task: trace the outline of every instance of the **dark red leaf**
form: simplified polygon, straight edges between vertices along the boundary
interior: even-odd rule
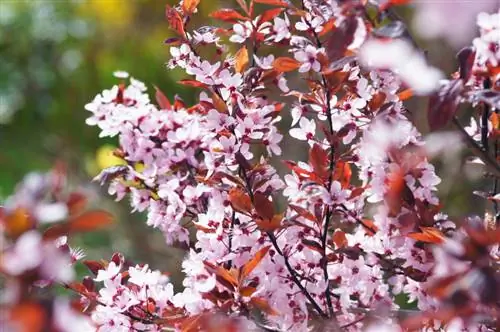
[[[311,221],[316,222],[317,222],[317,220],[315,216],[311,213],[305,209],[301,207],[296,205],[291,204],[288,206],[296,212],[301,216]]]
[[[72,215],[79,212],[86,206],[87,202],[87,196],[84,194],[80,192],[72,192],[69,196],[66,202],[67,205],[70,213]]]
[[[475,244],[485,247],[487,247],[495,244],[500,243],[500,227],[493,230],[487,230],[483,229],[479,230],[469,226],[463,225],[468,234]]]
[[[161,110],[169,110],[173,107],[172,106],[170,102],[163,92],[157,87],[155,86],[156,93],[155,94],[156,100]]]
[[[348,163],[341,160],[337,161],[333,175],[333,180],[338,181],[341,183],[342,188],[347,188],[350,184],[351,179],[352,175],[352,171],[350,166],[349,163]]]
[[[320,178],[324,179],[328,177],[328,164],[329,164],[327,151],[323,150],[320,145],[315,143],[309,152],[309,162],[312,166],[313,170]]]
[[[358,26],[358,20],[353,16],[348,16],[343,22],[340,26],[334,29],[328,38],[326,44],[326,51],[328,57],[331,62],[335,61],[344,57],[346,51],[348,46],[353,42],[354,38],[354,34]]]
[[[274,205],[265,195],[260,192],[256,192],[254,195],[254,206],[257,213],[260,216],[265,219],[270,220],[274,217],[275,212],[274,209]]]
[[[460,96],[463,90],[463,81],[459,79],[451,81],[444,86],[430,98],[428,110],[428,121],[430,129],[433,131],[443,128],[454,116],[458,107]]]
[[[84,278],[82,284],[85,288],[86,290],[90,292],[94,292],[95,290],[95,284],[93,279],[87,276],[85,277]]]
[[[264,232],[272,232],[280,228],[281,227],[281,223],[283,219],[283,214],[276,214],[270,219],[257,218],[256,217],[255,222],[260,230]]]
[[[172,38],[167,38],[164,42],[164,43],[169,45],[171,46],[175,46],[180,44],[181,43],[181,39],[177,37],[170,37]]]
[[[321,36],[325,35],[331,31],[335,28],[335,19],[332,18],[323,25],[323,29],[320,31],[318,35],[321,37]]]
[[[323,253],[323,249],[321,245],[321,244],[316,241],[308,239],[302,239],[302,244],[303,244],[310,249],[318,252],[322,254]]]
[[[465,47],[460,50],[457,54],[457,58],[459,63],[459,68],[460,78],[465,81],[467,81],[470,77],[476,54],[476,52],[474,48],[469,46],[470,47]]]
[[[100,262],[91,260],[84,260],[83,263],[93,274],[97,276],[99,270],[105,269],[104,268],[104,264]]]

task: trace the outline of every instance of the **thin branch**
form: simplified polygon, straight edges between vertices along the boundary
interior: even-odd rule
[[[366,317],[366,316],[367,315],[363,316],[355,320],[340,327],[341,329],[345,329],[357,324],[363,321]]]
[[[329,229],[332,212],[330,206],[327,206],[323,226],[323,230],[321,236],[321,243],[323,251],[322,267],[326,285],[325,294],[330,317],[334,318],[334,310],[329,290],[329,278],[327,269],[328,263],[326,252],[327,245],[328,229]],[[331,97],[331,92],[325,75],[321,74],[323,88],[325,92],[326,106],[326,113],[330,136],[334,134],[330,103]],[[335,166],[334,149],[330,143],[329,173],[327,188],[328,192],[330,192],[332,183],[332,179]],[[322,48],[321,40],[309,21],[306,19],[305,21],[314,36],[318,48]],[[302,8],[305,9],[304,1],[302,1]]]
[[[479,146],[477,142],[471,137],[469,135],[464,128],[460,123],[456,116],[452,118],[452,122],[457,128],[464,139],[471,149],[474,154],[484,162],[484,163],[490,170],[495,177],[500,178],[500,166],[487,152],[483,150],[481,146]]]
[[[294,282],[299,288],[314,308],[322,317],[326,319],[328,317],[307,290],[301,283],[298,278],[297,273],[290,264],[287,257],[284,254],[277,243],[275,236],[270,232],[266,233],[278,254],[284,258],[285,265],[287,268]]]

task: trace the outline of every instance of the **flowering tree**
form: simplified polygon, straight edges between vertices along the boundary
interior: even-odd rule
[[[191,107],[177,97],[172,103],[158,87],[153,105],[143,83],[120,71],[114,74],[123,82],[96,96],[85,108],[92,113],[86,124],[99,126],[102,136],[118,137],[120,146],[114,153],[127,164],[106,169],[96,178],[119,200],[129,195],[133,211],[147,211],[147,224],[163,232],[166,244],[186,249],[182,269],[185,274],[182,291],[176,292],[165,274],[116,254],[108,261],[83,261],[94,275],[73,283],[67,266],[81,256],[59,237],[108,223],[104,212],[90,212],[74,219],[69,201],[52,194],[53,204],[38,206],[38,190],[21,188],[7,203],[2,214],[4,236],[9,239],[1,261],[2,271],[17,285],[10,312],[11,322],[22,321],[19,312],[34,293],[32,287],[57,282],[81,295],[78,308],[91,317],[77,316],[70,330],[79,324],[93,324],[98,331],[237,330],[300,331],[315,328],[322,330],[494,330],[499,328],[500,302],[498,180],[500,173],[498,149],[500,94],[500,13],[478,15],[480,37],[457,55],[459,70],[447,80],[440,70],[430,66],[403,24],[392,11],[392,7],[410,1],[256,0],[237,0],[234,8],[222,8],[210,14],[222,27],[192,27],[190,18],[196,14],[199,0],[184,0],[175,7],[167,6],[166,17],[176,36],[165,41],[170,47],[169,69],[182,68],[188,76],[179,83],[200,89],[199,102]],[[404,102],[415,95],[430,95],[428,118],[432,131],[453,123],[475,155],[475,162],[484,164],[493,189],[481,194],[492,204],[494,214],[453,220],[444,213],[435,191],[440,180],[429,160],[431,151],[409,117]],[[281,144],[285,132],[308,151],[308,160],[283,160],[288,172],[282,178],[273,166],[282,154]],[[11,230],[23,220],[65,219],[69,214],[70,220],[37,234],[29,227]],[[456,116],[460,104],[473,105],[470,126],[464,128]],[[290,113],[292,118],[291,129],[280,132],[282,117]],[[34,250],[40,255],[36,261],[20,257]],[[47,259],[53,251],[64,255],[60,260]],[[418,310],[406,311],[400,307],[410,303]],[[65,307],[50,316],[56,322]],[[27,195],[29,208],[20,209]]]

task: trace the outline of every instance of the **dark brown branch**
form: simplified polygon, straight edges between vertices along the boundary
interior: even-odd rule
[[[321,243],[323,251],[322,267],[326,285],[325,295],[329,312],[329,316],[333,318],[334,316],[334,310],[329,289],[329,280],[327,268],[328,262],[326,258],[326,254],[328,231],[330,225],[331,215],[331,208],[327,206],[323,225],[323,230],[321,236]],[[326,106],[326,113],[330,136],[334,135],[330,104],[331,94],[326,77],[323,74],[321,75],[323,88],[325,92]],[[335,165],[334,150],[333,146],[330,144],[329,173],[329,177],[327,187],[328,192],[330,192]],[[306,23],[313,34],[318,48],[323,47],[318,35],[308,20],[306,18]],[[304,3],[302,0],[302,8],[305,9]]]
[[[321,308],[307,290],[301,283],[298,277],[297,273],[290,264],[287,258],[281,250],[279,246],[273,233],[269,232],[267,234],[274,248],[280,256],[284,258],[285,265],[291,276],[293,281],[299,288],[306,297],[313,307],[320,315],[322,317],[326,319],[328,316]]]

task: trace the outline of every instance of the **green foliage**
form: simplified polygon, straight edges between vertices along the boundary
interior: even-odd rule
[[[117,82],[111,73],[118,69],[127,71],[139,79],[160,86],[170,98],[177,92],[189,103],[194,94],[188,94],[190,89],[177,86],[173,87],[178,77],[161,65],[168,60],[168,50],[161,42],[170,35],[163,15],[165,1],[142,1],[94,0],[90,1],[9,1],[0,3],[0,118],[0,140],[2,148],[0,152],[0,197],[8,195],[24,174],[30,171],[47,169],[57,160],[63,160],[69,165],[72,175],[77,182],[87,182],[93,174],[88,173],[89,165],[95,158],[96,151],[103,141],[99,140],[95,128],[85,126],[85,120],[88,115],[83,106],[99,92]],[[111,140],[107,142],[117,145]]]

